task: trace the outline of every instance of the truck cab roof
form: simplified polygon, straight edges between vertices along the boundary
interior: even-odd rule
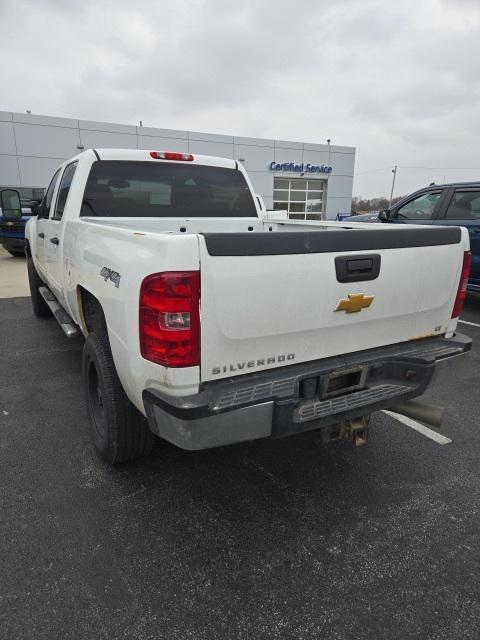
[[[235,160],[226,158],[192,153],[170,149],[166,150],[152,149],[125,149],[99,148],[95,149],[87,150],[78,156],[94,151],[98,160],[136,161],[159,162],[186,162],[208,166],[214,166],[233,169],[237,169],[239,165]],[[193,159],[183,160],[173,160],[169,158],[158,158],[152,157],[151,153],[172,153],[172,152],[191,157]]]

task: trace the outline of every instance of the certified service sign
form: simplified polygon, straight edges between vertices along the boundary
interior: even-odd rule
[[[277,163],[273,161],[269,164],[269,169],[273,171],[298,172],[299,173],[319,173],[328,174],[332,173],[333,169],[331,166],[323,165],[316,165],[308,163],[302,163],[298,164],[293,162],[281,163]]]

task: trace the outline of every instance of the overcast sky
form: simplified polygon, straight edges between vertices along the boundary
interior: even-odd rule
[[[294,1],[162,0],[84,0],[75,3],[69,0],[0,0],[0,67],[2,83],[0,109],[124,123],[212,132],[317,142],[326,142],[357,147],[354,195],[379,196],[390,191],[392,165],[399,164],[396,194],[403,194],[432,181],[480,179],[480,0],[298,0]]]

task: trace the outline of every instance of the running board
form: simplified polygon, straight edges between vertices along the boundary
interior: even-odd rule
[[[39,292],[52,312],[55,318],[68,338],[73,338],[78,336],[80,332],[70,316],[58,303],[53,293],[46,287],[39,287]]]

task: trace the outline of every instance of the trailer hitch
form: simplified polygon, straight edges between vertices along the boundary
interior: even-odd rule
[[[367,442],[367,435],[370,416],[363,416],[356,418],[322,428],[321,431],[322,443],[325,444],[332,441],[341,440],[351,441],[356,447],[364,446]]]

